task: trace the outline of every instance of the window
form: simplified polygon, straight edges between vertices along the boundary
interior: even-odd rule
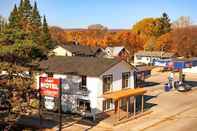
[[[112,87],[112,82],[113,80],[112,75],[106,75],[104,76],[103,77],[103,93],[105,93],[111,91]]]
[[[53,73],[48,73],[48,77],[53,77]]]
[[[107,111],[111,109],[112,109],[113,102],[112,99],[107,99],[109,100],[104,100],[103,103],[103,111]]]
[[[81,79],[81,81],[79,89],[82,90],[87,90],[87,77],[86,76],[82,76]]]
[[[137,56],[138,61],[139,60],[142,60],[142,57],[141,56]]]
[[[121,107],[123,108],[127,106],[127,99],[126,98],[122,98],[121,101]]]
[[[123,90],[124,88],[128,88],[129,86],[129,84],[130,72],[124,72],[126,73],[122,73],[122,86]]]
[[[81,112],[91,112],[90,101],[81,99],[77,99],[77,110]]]

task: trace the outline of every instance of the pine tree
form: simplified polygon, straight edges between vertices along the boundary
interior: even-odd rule
[[[4,32],[5,28],[6,28],[6,24],[7,24],[5,19],[1,16],[0,17],[0,33]]]
[[[23,6],[23,0],[21,0],[20,3],[19,8],[18,6],[18,11],[21,13],[23,9],[22,10]]]
[[[39,28],[40,28],[42,24],[41,21],[41,17],[38,10],[36,1],[34,4],[34,6],[32,12],[32,23],[38,27]]]
[[[15,3],[14,8],[9,17],[9,26],[10,28],[14,28],[15,29],[19,27],[19,19],[18,10],[16,5]]]
[[[170,20],[167,14],[168,13],[163,13],[161,18],[160,19],[161,24],[160,33],[163,34],[164,34],[171,31],[171,25]]]
[[[46,18],[44,15],[43,21],[42,34],[43,32],[42,38],[45,45],[45,47],[49,49],[53,47],[52,44],[51,37],[49,32],[48,25],[46,19]]]
[[[27,18],[25,19],[30,19],[31,15],[32,6],[31,5],[29,0],[21,0],[23,1],[21,5],[22,5],[21,10],[22,8],[22,17]]]
[[[38,58],[43,58],[44,53],[47,53],[48,49],[49,47],[50,49],[51,40],[47,22],[45,17],[43,21],[44,25],[42,27],[41,17],[38,10],[36,2],[34,5],[33,10],[29,0],[21,0],[19,7],[18,8],[15,4],[14,8],[9,17],[9,28],[5,28],[7,29],[2,33],[0,33],[0,44],[3,46],[0,46],[0,59],[2,58],[8,62],[12,62],[13,63],[17,62],[22,63]],[[1,26],[0,30],[2,30]]]
[[[22,29],[26,32],[30,31],[32,27],[31,28],[32,23],[31,25],[32,19],[32,7],[29,0],[21,0],[21,2],[18,10],[19,14],[19,19],[20,19],[19,23]]]
[[[38,10],[36,1],[34,4],[34,6],[32,12],[32,28],[33,26],[32,31],[32,39],[35,41],[33,42],[40,43],[41,39],[40,37],[41,37],[42,28],[41,17]]]

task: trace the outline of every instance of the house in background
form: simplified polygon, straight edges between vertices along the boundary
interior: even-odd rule
[[[78,43],[72,43],[74,44],[59,45],[54,48],[49,54],[49,56],[73,56],[90,57],[97,57],[112,58],[119,58],[128,61],[129,59],[129,53],[126,48],[122,46],[108,47],[107,47],[104,49],[100,47],[96,47],[84,45],[76,44]]]
[[[129,109],[128,105],[135,104],[134,99],[135,101],[135,95],[140,95],[146,92],[140,88],[138,89],[134,89],[134,68],[129,64],[123,60],[117,59],[98,58],[92,57],[74,57],[56,56],[52,56],[46,60],[39,63],[41,72],[37,72],[36,78],[37,84],[38,89],[40,84],[39,77],[50,77],[64,80],[62,82],[63,95],[62,100],[62,110],[65,112],[73,112],[82,114],[83,113],[88,114],[94,116],[97,114],[102,113],[108,111],[114,110],[116,111],[124,105],[127,105],[127,109]]]
[[[128,59],[129,61],[129,51],[123,46],[116,46],[112,47],[106,47],[104,50],[106,54],[105,57],[108,58],[120,58],[127,61]]]
[[[170,59],[174,58],[175,57],[174,53],[165,52],[159,51],[138,51],[138,52],[134,54],[134,63],[135,65],[142,64],[152,65],[153,64],[155,60]]]
[[[50,53],[50,55],[61,56],[74,56],[89,57],[99,57],[103,55],[103,50],[99,47],[95,47],[83,45],[78,45],[80,44],[72,43],[74,44],[69,44],[61,45],[61,46],[59,45],[54,48]]]

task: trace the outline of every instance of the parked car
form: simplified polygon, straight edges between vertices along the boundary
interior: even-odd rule
[[[192,88],[193,87],[188,84],[181,82],[177,81],[175,82],[174,83],[174,87],[175,87],[177,91],[183,92],[190,91]]]

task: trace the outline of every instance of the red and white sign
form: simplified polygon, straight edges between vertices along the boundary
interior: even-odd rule
[[[40,92],[42,96],[46,96],[57,97],[59,96],[59,89],[60,83],[60,79],[55,79],[51,77],[40,77],[40,91],[42,92]]]
[[[185,64],[185,68],[191,68],[192,67],[192,63],[190,62],[186,63]]]

